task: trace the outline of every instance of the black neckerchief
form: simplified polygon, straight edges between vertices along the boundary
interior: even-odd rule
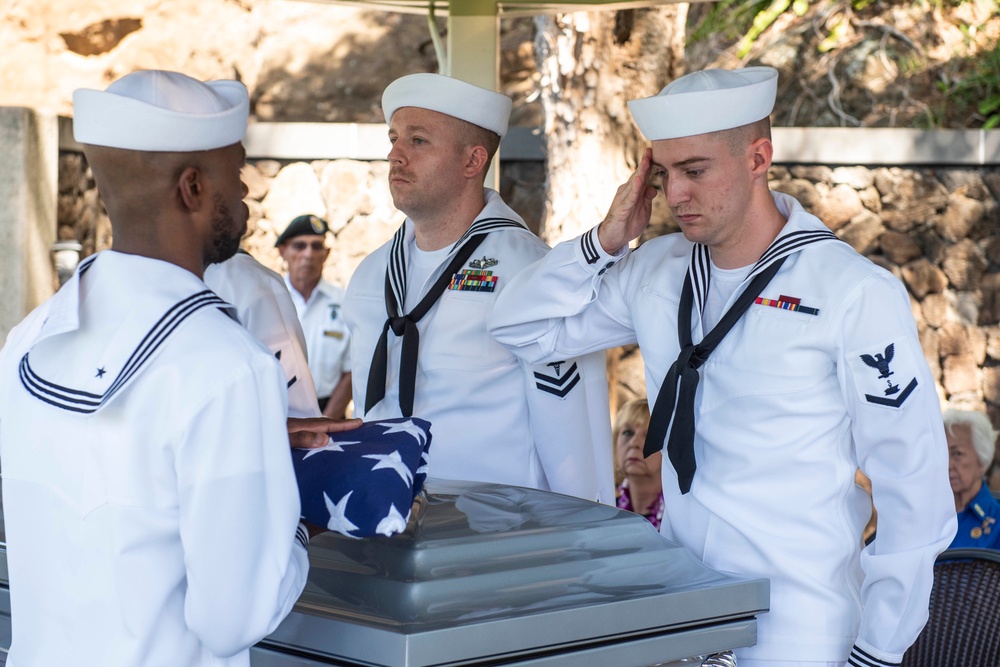
[[[711,261],[708,246],[695,244],[682,290],[677,319],[678,329],[679,355],[666,374],[652,410],[644,451],[646,457],[662,449],[669,427],[669,438],[666,443],[668,457],[678,476],[678,484],[682,494],[689,492],[696,468],[694,449],[695,418],[694,403],[699,377],[699,368],[738,321],[777,272],[788,256],[813,243],[839,239],[829,230],[801,230],[776,238],[752,268],[747,277],[750,282],[714,328],[696,346],[692,342],[692,309],[697,301],[699,316],[703,313],[708,294]]]
[[[402,415],[406,417],[412,416],[419,341],[417,323],[430,310],[450,283],[452,276],[459,271],[490,231],[508,227],[525,228],[522,224],[503,218],[484,218],[474,222],[449,251],[450,261],[425,295],[409,314],[400,315],[406,298],[406,286],[405,223],[394,235],[390,249],[385,281],[385,300],[387,317],[373,355],[369,373],[364,410],[366,415],[384,397],[388,362],[388,334],[390,330],[402,339],[399,380],[399,403]]]

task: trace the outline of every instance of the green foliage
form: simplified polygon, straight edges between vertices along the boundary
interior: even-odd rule
[[[705,39],[709,34],[720,33],[727,36],[741,35],[737,54],[741,59],[748,54],[758,39],[781,15],[790,10],[798,17],[804,16],[813,5],[822,9],[848,5],[855,10],[860,10],[880,0],[720,0],[713,3],[707,15],[703,17],[689,34],[688,41],[692,43]],[[850,25],[845,18],[833,24],[820,50],[832,50]],[[933,0],[939,2],[963,2],[969,0]]]
[[[972,70],[962,78],[956,78],[949,83],[939,82],[939,87],[944,94],[945,102],[951,115],[960,117],[972,113],[972,109],[982,117],[984,130],[1000,126],[1000,42],[991,51],[979,54],[972,61]]]
[[[996,42],[991,50],[980,51],[969,57],[952,59],[946,71],[936,83],[937,90],[940,94],[940,101],[928,107],[923,113],[922,124],[929,128],[946,127],[975,127],[980,124],[983,129],[1000,128],[1000,42]]]
[[[811,21],[812,29],[821,31],[816,47],[821,54],[856,45],[859,39],[852,39],[852,30],[867,32],[880,21],[870,22],[865,19],[881,12],[897,2],[911,2],[930,11],[934,8],[948,10],[961,5],[983,0],[718,0],[708,5],[699,5],[696,23],[688,29],[688,41],[692,44],[716,34],[735,45],[737,57],[744,59],[749,55],[764,33],[789,12]],[[964,53],[976,53],[970,57],[956,53],[938,83],[938,94],[925,105],[925,113],[915,122],[926,127],[967,127],[1000,128],[1000,43],[990,51],[982,50],[983,35],[978,26],[958,24],[964,38]],[[922,50],[899,33],[892,33],[912,47],[896,49],[890,56],[897,67],[900,80],[930,76],[928,60]],[[992,5],[991,14],[1000,13],[1000,0],[986,0]],[[891,24],[882,30],[891,30]]]
[[[757,13],[767,6],[767,0],[720,0],[711,4],[707,12],[688,34],[688,41],[692,43],[700,41],[713,34],[720,33],[729,38],[736,38],[748,31]]]
[[[791,6],[791,0],[773,0],[767,7],[756,14],[752,22],[751,26],[742,39],[738,48],[737,53],[738,57],[743,58],[748,54],[757,38],[785,11]]]
[[[840,43],[843,38],[847,35],[850,25],[848,18],[842,15],[837,20],[830,29],[828,34],[821,42],[818,47],[819,51],[825,53],[835,49]]]

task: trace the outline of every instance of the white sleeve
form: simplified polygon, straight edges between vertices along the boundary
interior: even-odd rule
[[[210,265],[205,272],[205,282],[216,294],[236,307],[242,325],[278,359],[285,373],[288,392],[289,417],[321,417],[314,382],[308,366],[305,336],[283,278],[261,266],[253,257],[238,255],[220,264]]]
[[[948,473],[948,452],[935,385],[920,348],[905,288],[889,274],[873,276],[859,284],[840,318],[841,326],[833,335],[839,337],[838,375],[849,413],[859,466],[871,479],[878,522],[876,538],[860,555],[865,578],[861,590],[862,612],[860,628],[851,664],[896,665],[926,623],[935,557],[950,544],[956,529],[956,517]]]
[[[614,505],[613,462],[605,353],[598,352],[553,363],[532,365],[522,362],[525,373],[527,399],[532,436],[549,488],[555,492]]]
[[[288,416],[301,418],[321,416],[313,378],[308,363],[304,333],[290,297],[287,293],[281,294],[273,294],[263,314],[271,323],[264,329],[260,329],[260,339],[278,359],[286,376],[288,392]],[[258,335],[254,329],[250,329],[253,334]]]
[[[308,367],[304,334],[289,296],[287,306],[283,309],[278,294],[268,293],[260,296],[249,309],[244,325],[250,333],[269,349],[279,362],[285,374],[288,393],[288,416],[300,418],[321,416],[313,378]]]
[[[286,401],[285,380],[278,365],[260,356],[222,384],[223,389],[204,403],[185,428],[176,456],[180,504],[180,530],[186,570],[185,622],[211,652],[219,656],[231,656],[245,649],[273,631],[291,609],[303,589],[308,572],[307,551],[296,536],[301,508],[292,465],[285,420]]]
[[[556,361],[635,342],[635,335],[623,290],[628,278],[629,262],[618,262],[629,255],[627,250],[618,256],[607,255],[598,243],[596,227],[580,237],[557,245],[541,259],[521,270],[498,296],[489,321],[489,329],[494,338],[518,356],[532,364]]]

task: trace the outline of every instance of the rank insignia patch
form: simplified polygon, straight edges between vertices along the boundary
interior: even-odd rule
[[[802,306],[800,298],[790,297],[781,294],[777,300],[760,297],[755,298],[755,303],[759,305],[772,307],[810,315],[819,315],[819,309],[814,307]]]
[[[554,395],[563,399],[577,385],[581,378],[577,363],[573,363],[567,368],[563,369],[566,361],[557,361],[545,365],[555,374],[544,373],[536,371],[534,375],[537,389]]]
[[[474,259],[470,261],[469,266],[473,269],[488,269],[494,267],[499,263],[497,259],[493,258],[488,258],[484,255],[482,259]]]
[[[867,403],[896,409],[900,408],[918,386],[915,363],[906,341],[889,342],[880,349],[874,345],[872,350],[860,350],[848,356],[857,390],[861,398]]]
[[[466,269],[454,275],[447,289],[454,290],[488,292],[494,292],[497,283],[498,276],[494,276],[492,271],[480,270],[470,270]]]

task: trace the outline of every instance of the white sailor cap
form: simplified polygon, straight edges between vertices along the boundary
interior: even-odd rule
[[[750,67],[736,70],[709,69],[691,73],[672,81],[655,96],[631,101],[627,104],[642,134],[650,141],[686,137],[743,126],[767,117],[773,109],[776,96],[778,71],[770,67]]]
[[[396,110],[403,107],[417,107],[442,113],[468,122],[497,134],[502,138],[507,131],[512,102],[507,96],[451,77],[430,73],[419,73],[401,77],[390,84],[382,94],[382,108],[388,124]]]
[[[79,89],[74,92],[74,137],[79,143],[131,150],[162,152],[191,152],[219,148],[240,142],[245,135],[249,109],[249,95],[243,83],[230,80],[203,82],[177,72],[157,70],[142,70],[127,75],[111,84],[106,91]]]

